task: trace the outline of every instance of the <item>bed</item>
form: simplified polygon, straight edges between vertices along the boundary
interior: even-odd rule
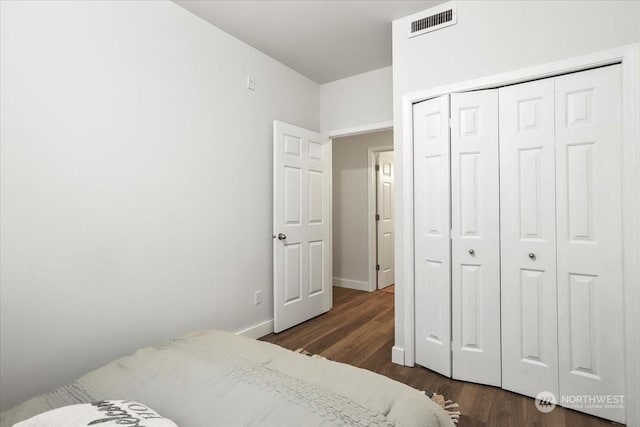
[[[0,427],[9,427],[18,422],[49,410],[69,405],[108,399],[126,399],[141,402],[183,427],[242,426],[323,426],[346,425],[377,426],[454,426],[444,410],[419,391],[380,375],[344,364],[299,354],[271,344],[220,331],[212,330],[194,333],[159,346],[143,348],[133,354],[114,361],[52,392],[36,397],[0,414]]]

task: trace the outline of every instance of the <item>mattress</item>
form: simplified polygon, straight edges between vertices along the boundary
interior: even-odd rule
[[[191,334],[158,346],[140,349],[132,355],[118,359],[52,392],[29,400],[0,414],[0,427],[10,427],[15,423],[46,411],[67,405],[110,399],[136,400],[143,403],[182,427],[247,426],[328,426],[349,425],[372,426],[453,426],[452,421],[442,409],[419,391],[378,374],[337,362],[305,356],[271,344],[220,331],[211,330]]]

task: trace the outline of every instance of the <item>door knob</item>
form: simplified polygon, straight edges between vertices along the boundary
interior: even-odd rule
[[[469,248],[468,253],[473,256],[474,254],[475,256],[475,252],[474,249],[470,249]]]
[[[531,252],[528,255],[530,259],[535,260],[536,258],[536,257],[535,253]]]
[[[287,238],[286,234],[280,233],[278,235],[278,239],[281,240],[285,240]]]

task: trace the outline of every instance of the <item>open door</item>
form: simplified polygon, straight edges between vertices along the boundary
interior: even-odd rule
[[[376,217],[377,221],[377,288],[382,289],[394,284],[394,276],[395,272],[394,263],[394,164],[394,154],[392,150],[378,153],[377,176],[377,213]]]
[[[331,182],[331,145],[329,140],[317,133],[274,120],[274,142],[273,197],[274,221],[273,225],[274,295],[274,332],[280,332],[330,310],[332,306]]]

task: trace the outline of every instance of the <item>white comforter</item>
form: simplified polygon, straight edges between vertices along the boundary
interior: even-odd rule
[[[334,426],[338,425],[385,426],[391,425],[412,426],[453,426],[446,413],[422,393],[405,385],[369,371],[336,362],[304,356],[270,344],[219,331],[205,331],[189,335],[161,346],[141,349],[134,354],[117,360],[82,377],[76,381],[51,393],[32,399],[0,415],[0,427],[10,427],[15,423],[56,407],[99,400],[122,399],[139,401],[183,427],[242,426]]]

